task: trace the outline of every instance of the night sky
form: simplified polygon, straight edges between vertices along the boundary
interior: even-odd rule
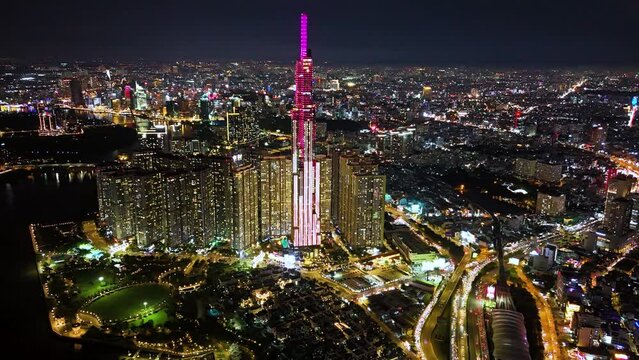
[[[296,54],[299,12],[307,11],[310,23],[310,43],[316,61],[337,64],[501,65],[544,66],[593,65],[638,66],[639,62],[639,0],[416,0],[412,1],[352,0],[267,0],[261,1],[221,0],[130,0],[56,1],[23,0],[2,2],[2,11],[0,56],[28,60],[113,60],[130,61],[142,58],[153,61],[198,60],[256,60],[293,61]]]

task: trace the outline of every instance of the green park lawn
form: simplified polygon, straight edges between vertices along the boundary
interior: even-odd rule
[[[89,269],[77,272],[73,277],[82,298],[89,298],[96,295],[101,291],[111,287],[114,282],[114,274],[111,270],[97,269]],[[103,281],[99,281],[100,277],[102,277]]]
[[[153,309],[164,300],[168,299],[169,295],[169,290],[164,286],[157,284],[144,284],[122,289],[110,294],[104,296],[87,305],[84,309],[97,315],[104,320],[109,321],[114,321],[127,319],[147,310]],[[154,323],[159,322],[162,315],[156,315],[155,319],[153,315],[148,315],[146,321],[153,319]]]
[[[166,310],[159,311],[144,317],[144,318],[132,321],[128,326],[133,327],[141,326],[148,322],[152,320],[153,326],[160,326],[164,324],[170,318]]]

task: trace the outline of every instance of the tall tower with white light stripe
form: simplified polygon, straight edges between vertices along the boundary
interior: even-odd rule
[[[308,49],[308,16],[302,12],[300,27],[300,52],[295,69],[295,104],[291,114],[292,124],[293,208],[293,224],[292,235],[294,245],[298,247],[315,246],[320,244],[320,224],[319,217],[320,193],[319,189],[320,185],[319,166],[314,155],[315,121],[314,123],[315,107],[312,97],[313,65],[310,49]]]

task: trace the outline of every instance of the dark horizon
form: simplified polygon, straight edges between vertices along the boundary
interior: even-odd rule
[[[166,0],[129,2],[116,0],[108,2],[10,2],[4,5],[6,14],[14,14],[5,18],[7,36],[0,50],[0,58],[12,58],[30,62],[51,60],[72,62],[79,61],[133,62],[141,58],[151,62],[172,62],[181,59],[207,61],[272,61],[292,64],[297,52],[297,20],[300,12],[308,12],[310,28],[309,42],[317,63],[371,65],[553,67],[595,66],[632,67],[639,62],[639,47],[635,45],[635,18],[639,11],[639,3],[632,0],[620,0],[610,3],[591,0],[539,1],[525,0],[518,2],[497,0],[486,3],[464,0],[452,4],[387,2],[379,0],[338,2],[333,0],[318,2],[275,0],[269,2],[245,1],[238,3],[183,2],[178,6]]]

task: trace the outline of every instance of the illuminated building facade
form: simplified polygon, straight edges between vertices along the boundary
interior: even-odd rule
[[[633,205],[633,200],[622,198],[618,198],[606,202],[603,225],[609,235],[618,236],[623,236],[630,230],[630,223]]]
[[[208,194],[206,198],[208,202],[209,216],[208,221],[212,223],[213,239],[230,239],[232,231],[232,217],[233,199],[232,176],[232,160],[227,157],[220,156],[218,157],[192,157],[195,159],[205,161],[204,165],[209,167],[211,176],[205,178],[204,189]]]
[[[610,181],[606,195],[606,201],[605,205],[603,226],[607,233],[616,237],[624,236],[630,229],[630,222],[634,203],[630,197],[631,191],[635,182],[634,178],[626,176],[618,176]]]
[[[531,179],[535,178],[536,173],[537,161],[535,160],[523,158],[517,158],[515,161],[515,176],[525,179]]]
[[[320,229],[322,233],[333,231],[333,226],[331,221],[332,201],[332,165],[331,158],[325,155],[317,155],[316,160],[319,165],[320,186],[319,190],[320,194]]]
[[[132,217],[136,240],[139,246],[144,247],[148,246],[155,242],[161,241],[165,238],[166,220],[163,209],[164,202],[162,182],[162,177],[160,173],[153,173],[149,172],[140,174],[132,179],[132,183],[133,187],[131,192],[134,198],[132,203],[134,216]]]
[[[167,231],[168,232],[167,245],[172,246],[187,243],[191,241],[198,244],[203,244],[204,226],[203,212],[202,209],[204,202],[201,184],[201,179],[198,172],[190,172],[184,172],[166,173],[164,184],[165,188]]]
[[[301,14],[300,53],[295,69],[295,104],[291,114],[292,120],[292,165],[293,187],[293,227],[292,234],[294,245],[300,247],[320,245],[320,222],[319,218],[320,212],[320,167],[316,161],[314,154],[315,126],[314,118],[315,114],[315,107],[312,97],[313,63],[308,45],[307,14]]]
[[[210,93],[204,93],[199,100],[198,107],[199,105],[199,116],[201,120],[206,121],[210,120],[210,115],[212,106],[211,102],[209,98]]]
[[[231,106],[226,112],[226,119],[227,131],[226,135],[228,144],[232,144],[234,145],[251,143],[258,139],[260,135],[260,128],[251,108],[247,107]]]
[[[346,221],[346,215],[344,205],[348,197],[346,192],[348,191],[350,182],[349,167],[348,168],[349,161],[357,159],[359,155],[353,151],[347,150],[343,150],[333,154],[333,180],[332,184],[334,189],[332,193],[333,211],[332,215],[336,223],[339,227],[343,227]]]
[[[340,175],[340,171],[343,160],[342,157],[351,157],[357,155],[353,150],[336,147],[331,149],[330,153],[331,173],[331,213],[330,211],[331,218],[334,223],[339,225],[341,221],[340,212],[340,200],[341,202],[340,194],[341,188],[340,182],[341,180]]]
[[[377,164],[363,157],[347,153],[340,158],[340,184],[339,225],[342,231],[345,243],[354,247],[380,247],[383,242],[384,205],[384,198],[386,191],[386,176],[379,174]]]
[[[257,168],[250,164],[246,164],[234,169],[232,176],[232,228],[231,241],[233,249],[240,251],[244,251],[257,243],[259,235],[259,229],[258,208],[259,204],[258,193],[258,175]]]
[[[135,235],[133,198],[134,178],[131,173],[125,173],[121,174],[113,172],[99,172],[97,180],[98,198],[100,213],[100,220],[104,223],[111,234],[118,239],[123,239]]]
[[[260,162],[260,205],[261,213],[260,218],[261,238],[271,237],[286,236],[291,235],[292,204],[291,200],[292,196],[292,162],[289,156],[264,156]]]
[[[566,206],[566,199],[564,194],[556,195],[539,192],[537,197],[536,208],[536,212],[539,214],[549,216],[558,216],[564,214]]]
[[[538,162],[536,166],[536,178],[541,181],[549,183],[558,183],[561,181],[562,173],[562,164],[554,164],[550,163]]]
[[[228,176],[219,176],[214,168],[202,168],[194,170],[165,170],[159,171],[138,169],[107,171],[99,171],[98,176],[98,197],[101,221],[116,239],[134,238],[139,247],[146,247],[157,242],[170,246],[174,246],[191,242],[197,246],[204,246],[217,237],[228,237],[230,233],[230,194],[220,194],[229,187],[217,186],[227,182]]]
[[[430,86],[424,85],[422,88],[422,98],[424,99],[428,99],[428,100],[432,99],[432,87]]]
[[[134,106],[135,110],[142,111],[147,110],[149,109],[148,102],[148,95],[145,89],[136,82],[135,84],[134,101]]]

